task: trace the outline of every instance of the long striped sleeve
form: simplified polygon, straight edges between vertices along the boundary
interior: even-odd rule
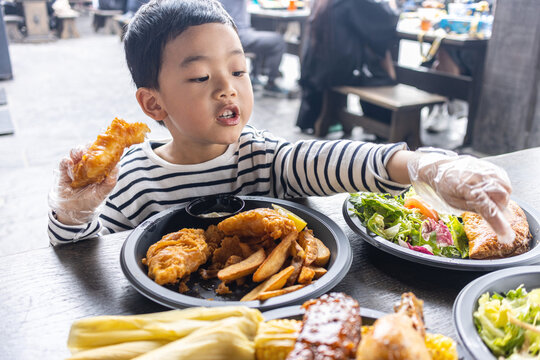
[[[97,235],[132,229],[149,217],[173,206],[185,203],[201,196],[216,194],[228,194],[290,198],[314,195],[323,196],[343,192],[354,192],[363,190],[396,193],[404,190],[407,186],[390,181],[386,168],[387,162],[395,152],[407,148],[404,143],[382,145],[344,140],[332,141],[315,140],[292,143],[268,133],[246,126],[237,143],[230,145],[224,154],[205,163],[190,165],[180,165],[168,163],[155,154],[154,149],[166,142],[147,142],[133,147],[122,157],[117,185],[99,210],[99,215],[91,223],[78,226],[67,226],[60,223],[50,211],[48,232],[52,244],[66,243],[86,239]]]

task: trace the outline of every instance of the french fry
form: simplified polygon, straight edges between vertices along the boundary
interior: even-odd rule
[[[313,263],[313,265],[318,266],[324,266],[328,263],[330,256],[330,252],[329,250],[320,239],[316,238],[315,238],[317,245],[318,250],[316,259]]]
[[[287,279],[286,286],[291,286],[295,284],[304,263],[305,252],[298,243],[294,241],[291,249],[295,248],[295,251],[291,251],[293,254],[290,266],[294,266],[294,270],[290,277]]]
[[[303,284],[308,284],[312,282],[314,275],[315,277],[315,272],[312,268],[305,266],[303,266],[298,277],[298,283]]]
[[[302,247],[298,244],[297,240],[294,240],[290,248],[290,255],[294,257],[297,256],[301,257],[303,260],[305,257],[305,253]]]
[[[284,237],[281,241],[272,251],[264,261],[255,272],[253,275],[253,282],[259,282],[263,281],[273,275],[277,273],[284,263],[289,253],[289,249],[291,245],[293,240],[295,240],[297,236],[297,232],[291,232]]]
[[[229,266],[219,271],[217,275],[220,280],[225,281],[229,281],[238,279],[243,277],[252,273],[262,264],[266,257],[264,249],[260,248],[259,250],[254,253],[246,259],[235,264]]]
[[[289,278],[286,283],[286,286],[290,286],[296,283],[296,279],[297,280],[304,262],[304,259],[300,257],[293,257],[291,262],[291,266],[295,267],[293,272]]]
[[[256,299],[258,295],[262,292],[280,289],[284,286],[287,280],[290,276],[294,270],[293,266],[289,266],[278,273],[272,276],[268,279],[256,287],[243,297],[240,301],[251,301]]]
[[[256,299],[257,300],[265,300],[274,297],[286,294],[300,289],[307,285],[304,284],[299,284],[295,285],[276,290],[272,290],[263,292],[258,295]]]
[[[312,231],[308,229],[304,229],[303,231],[299,233],[298,242],[305,252],[304,265],[308,266],[312,264],[316,260],[318,256],[318,246],[315,238]]]
[[[324,267],[319,267],[309,266],[310,268],[314,270],[315,274],[314,275],[314,279],[318,279],[323,276],[323,275],[327,273],[327,269],[323,268]]]

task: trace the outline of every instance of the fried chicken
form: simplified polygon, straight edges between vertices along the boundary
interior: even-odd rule
[[[236,235],[240,237],[253,238],[271,237],[273,239],[277,239],[293,231],[296,231],[295,223],[287,217],[283,216],[273,209],[263,208],[259,208],[240,213],[224,220],[218,224],[218,228],[227,235]]]
[[[147,125],[143,123],[128,123],[121,119],[115,118],[107,129],[105,133],[98,135],[97,140],[91,145],[78,163],[76,163],[73,169],[73,180],[71,184],[71,188],[79,188],[94,183],[99,183],[103,181],[114,168],[119,161],[125,149],[131,145],[143,142],[146,133],[150,131]]]
[[[358,348],[357,356],[357,360],[430,360],[432,359],[426,347],[424,339],[414,328],[412,319],[403,314],[395,314],[387,315],[377,320],[374,324],[373,329],[364,336]]]
[[[207,245],[203,229],[191,229],[185,228],[179,231],[165,235],[161,240],[149,247],[146,258],[142,260],[143,264],[148,266],[148,275],[157,283],[161,285],[168,284],[174,284],[186,276],[197,270],[199,266],[205,263],[210,255],[210,251]]]
[[[395,306],[394,309],[395,313],[401,314],[405,315],[411,319],[413,324],[414,329],[418,332],[423,336],[425,336],[425,326],[423,314],[423,301],[417,298],[412,292],[402,294],[400,303]]]
[[[492,259],[512,256],[520,254],[529,250],[531,237],[526,216],[521,208],[515,202],[511,200],[508,205],[507,209],[511,215],[509,219],[510,225],[515,233],[515,238],[513,242],[509,244],[499,242],[496,234],[484,219],[476,213],[466,212],[462,215],[465,232],[469,241],[469,257],[472,259]]]
[[[209,248],[210,253],[213,254],[215,250],[221,246],[222,241],[225,236],[217,227],[216,225],[211,225],[206,229],[205,233],[206,241]]]
[[[401,298],[401,303],[395,307],[395,314],[387,315],[382,317],[375,322],[372,329],[363,337],[357,352],[357,360],[431,360],[431,356],[425,344],[425,328],[423,318],[423,301],[417,299],[415,295],[411,293],[404,293]]]

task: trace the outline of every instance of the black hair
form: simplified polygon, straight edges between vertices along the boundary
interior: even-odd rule
[[[158,76],[161,68],[163,52],[167,43],[175,38],[190,27],[210,23],[219,23],[231,26],[237,32],[237,28],[231,17],[217,0],[152,0],[140,8],[129,23],[124,39],[124,45],[127,64],[137,88],[143,87],[159,89]]]

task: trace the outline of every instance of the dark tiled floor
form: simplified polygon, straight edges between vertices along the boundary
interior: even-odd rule
[[[10,114],[15,130],[15,135],[0,136],[0,256],[48,246],[46,231],[47,219],[47,194],[53,182],[53,171],[59,160],[73,147],[92,140],[116,115],[131,121],[145,121],[152,129],[151,138],[159,138],[167,136],[166,130],[146,118],[139,108],[134,96],[135,89],[131,82],[125,63],[122,45],[117,36],[92,33],[89,16],[77,18],[80,38],[41,44],[10,44],[10,52],[14,76],[13,80],[0,82],[0,87],[5,89]],[[294,125],[300,100],[278,99],[263,96],[260,92],[256,92],[252,124],[257,127],[264,128],[291,140],[313,138],[299,132]],[[424,136],[424,143],[445,147],[452,147],[460,137],[460,131],[455,126],[451,133],[443,133],[435,137]],[[285,75],[283,85],[288,87],[294,86],[299,70],[297,58],[288,55],[282,64],[282,69]],[[366,138],[358,127],[352,134],[355,139]],[[340,137],[338,132],[331,137]]]

